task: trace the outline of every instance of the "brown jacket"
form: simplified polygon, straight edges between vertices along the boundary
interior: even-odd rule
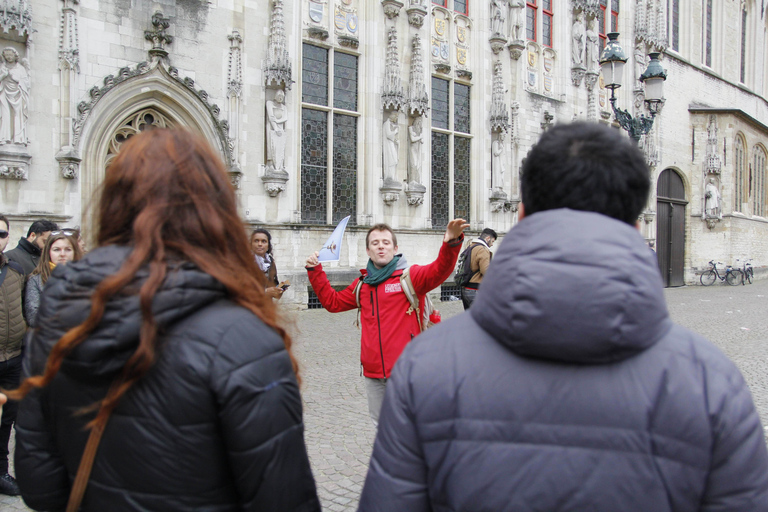
[[[0,362],[9,360],[21,354],[22,342],[27,326],[23,316],[22,303],[22,294],[24,287],[24,275],[10,266],[5,254],[0,253],[0,271],[5,270],[5,278],[0,286]]]
[[[476,247],[472,250],[471,257],[470,268],[473,274],[468,284],[467,288],[479,288],[479,285],[482,281],[485,274],[486,274],[491,261],[492,255],[490,250],[485,245],[474,240],[470,243]]]

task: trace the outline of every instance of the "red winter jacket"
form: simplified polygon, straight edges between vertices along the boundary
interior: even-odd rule
[[[388,378],[395,363],[409,341],[419,334],[418,318],[415,312],[407,314],[410,304],[399,282],[405,268],[398,268],[389,279],[375,286],[363,283],[360,292],[361,356],[364,376],[372,378]],[[442,245],[437,259],[431,265],[410,265],[410,275],[422,309],[426,293],[441,285],[453,272],[463,240],[463,235],[458,239]],[[355,289],[360,277],[343,290],[337,291],[333,289],[321,265],[307,268],[310,282],[323,307],[330,312],[342,312],[357,308]],[[361,269],[361,274],[365,277],[366,271]]]

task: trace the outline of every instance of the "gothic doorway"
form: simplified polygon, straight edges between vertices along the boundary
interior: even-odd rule
[[[657,185],[657,234],[656,247],[659,267],[665,287],[684,286],[684,281],[685,212],[687,203],[685,197],[685,189],[683,181],[680,175],[672,169],[666,169],[661,173]]]

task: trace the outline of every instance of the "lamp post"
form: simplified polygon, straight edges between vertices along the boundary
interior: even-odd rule
[[[660,110],[663,99],[663,83],[666,79],[666,74],[659,61],[660,53],[649,53],[650,63],[639,79],[645,84],[645,102],[651,114],[650,118],[642,115],[638,118],[633,118],[628,111],[616,107],[615,89],[621,87],[623,71],[627,58],[617,40],[620,33],[614,32],[607,34],[609,40],[600,57],[600,63],[605,84],[611,91],[610,101],[615,116],[622,128],[627,131],[630,137],[639,143],[640,137],[650,131],[655,117]]]

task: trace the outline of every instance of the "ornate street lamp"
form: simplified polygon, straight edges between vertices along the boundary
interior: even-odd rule
[[[663,83],[666,79],[666,74],[659,61],[660,53],[649,53],[650,61],[646,70],[639,78],[645,85],[645,102],[651,114],[651,118],[642,115],[638,118],[633,118],[628,111],[616,107],[615,89],[621,87],[623,71],[627,58],[617,40],[620,33],[614,32],[607,34],[609,40],[601,55],[600,60],[605,87],[611,89],[610,101],[615,116],[622,128],[627,131],[632,139],[639,143],[640,137],[650,131],[655,117],[660,110],[663,100]]]

